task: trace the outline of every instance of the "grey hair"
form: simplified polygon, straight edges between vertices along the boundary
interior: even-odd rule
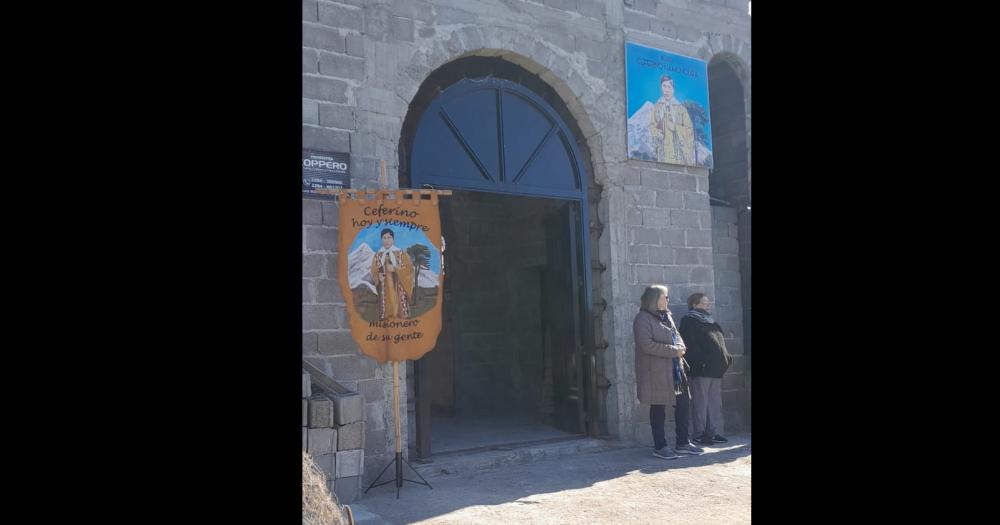
[[[668,286],[662,285],[650,285],[644,291],[641,298],[641,309],[645,310],[652,313],[658,311],[658,301],[661,296],[669,296]]]

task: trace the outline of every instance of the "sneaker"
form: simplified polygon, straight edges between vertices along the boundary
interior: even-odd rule
[[[713,446],[714,442],[711,440],[707,441],[700,437],[690,440],[694,443],[698,445],[705,446]]]
[[[678,445],[674,450],[679,454],[700,455],[705,452],[703,448],[698,447],[691,444],[686,444],[684,445]]]
[[[716,443],[728,443],[728,439],[720,435],[716,434],[713,438],[713,442]]]
[[[660,449],[654,449],[653,454],[655,456],[664,459],[676,459],[680,457],[674,450],[669,447],[664,447]]]

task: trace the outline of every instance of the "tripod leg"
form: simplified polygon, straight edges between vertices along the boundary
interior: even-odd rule
[[[379,475],[365,491],[366,494],[378,481],[381,477],[392,464],[395,463],[395,458],[393,461],[389,462],[383,470]]]
[[[411,470],[412,471],[418,475],[425,485],[426,484],[429,488],[433,489],[433,488],[420,473],[415,470],[409,463],[405,458],[401,458]]]

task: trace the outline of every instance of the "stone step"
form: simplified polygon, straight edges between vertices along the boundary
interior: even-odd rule
[[[497,447],[487,450],[477,450],[465,452],[454,452],[434,455],[428,463],[409,462],[419,474],[428,480],[478,470],[487,470],[510,465],[523,464],[548,459],[614,450],[626,447],[619,440],[585,437],[581,437],[548,442],[520,445]],[[405,469],[405,478],[411,479],[412,473]]]

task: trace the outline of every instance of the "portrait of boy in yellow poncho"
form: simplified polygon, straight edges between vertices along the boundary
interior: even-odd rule
[[[695,165],[695,135],[692,121],[687,108],[676,99],[673,79],[668,75],[663,75],[660,79],[660,88],[662,95],[657,101],[654,106],[649,124],[655,147],[657,161],[671,164],[690,165]]]
[[[712,137],[709,101],[707,64],[702,60],[630,42],[626,42],[626,76],[627,154],[629,159],[679,166],[693,166],[713,169]]]
[[[407,253],[393,245],[395,236],[391,229],[387,228],[380,231],[382,247],[376,252],[371,264],[371,275],[376,287],[378,298],[378,320],[411,318],[411,303],[414,281],[413,275],[414,267]]]

